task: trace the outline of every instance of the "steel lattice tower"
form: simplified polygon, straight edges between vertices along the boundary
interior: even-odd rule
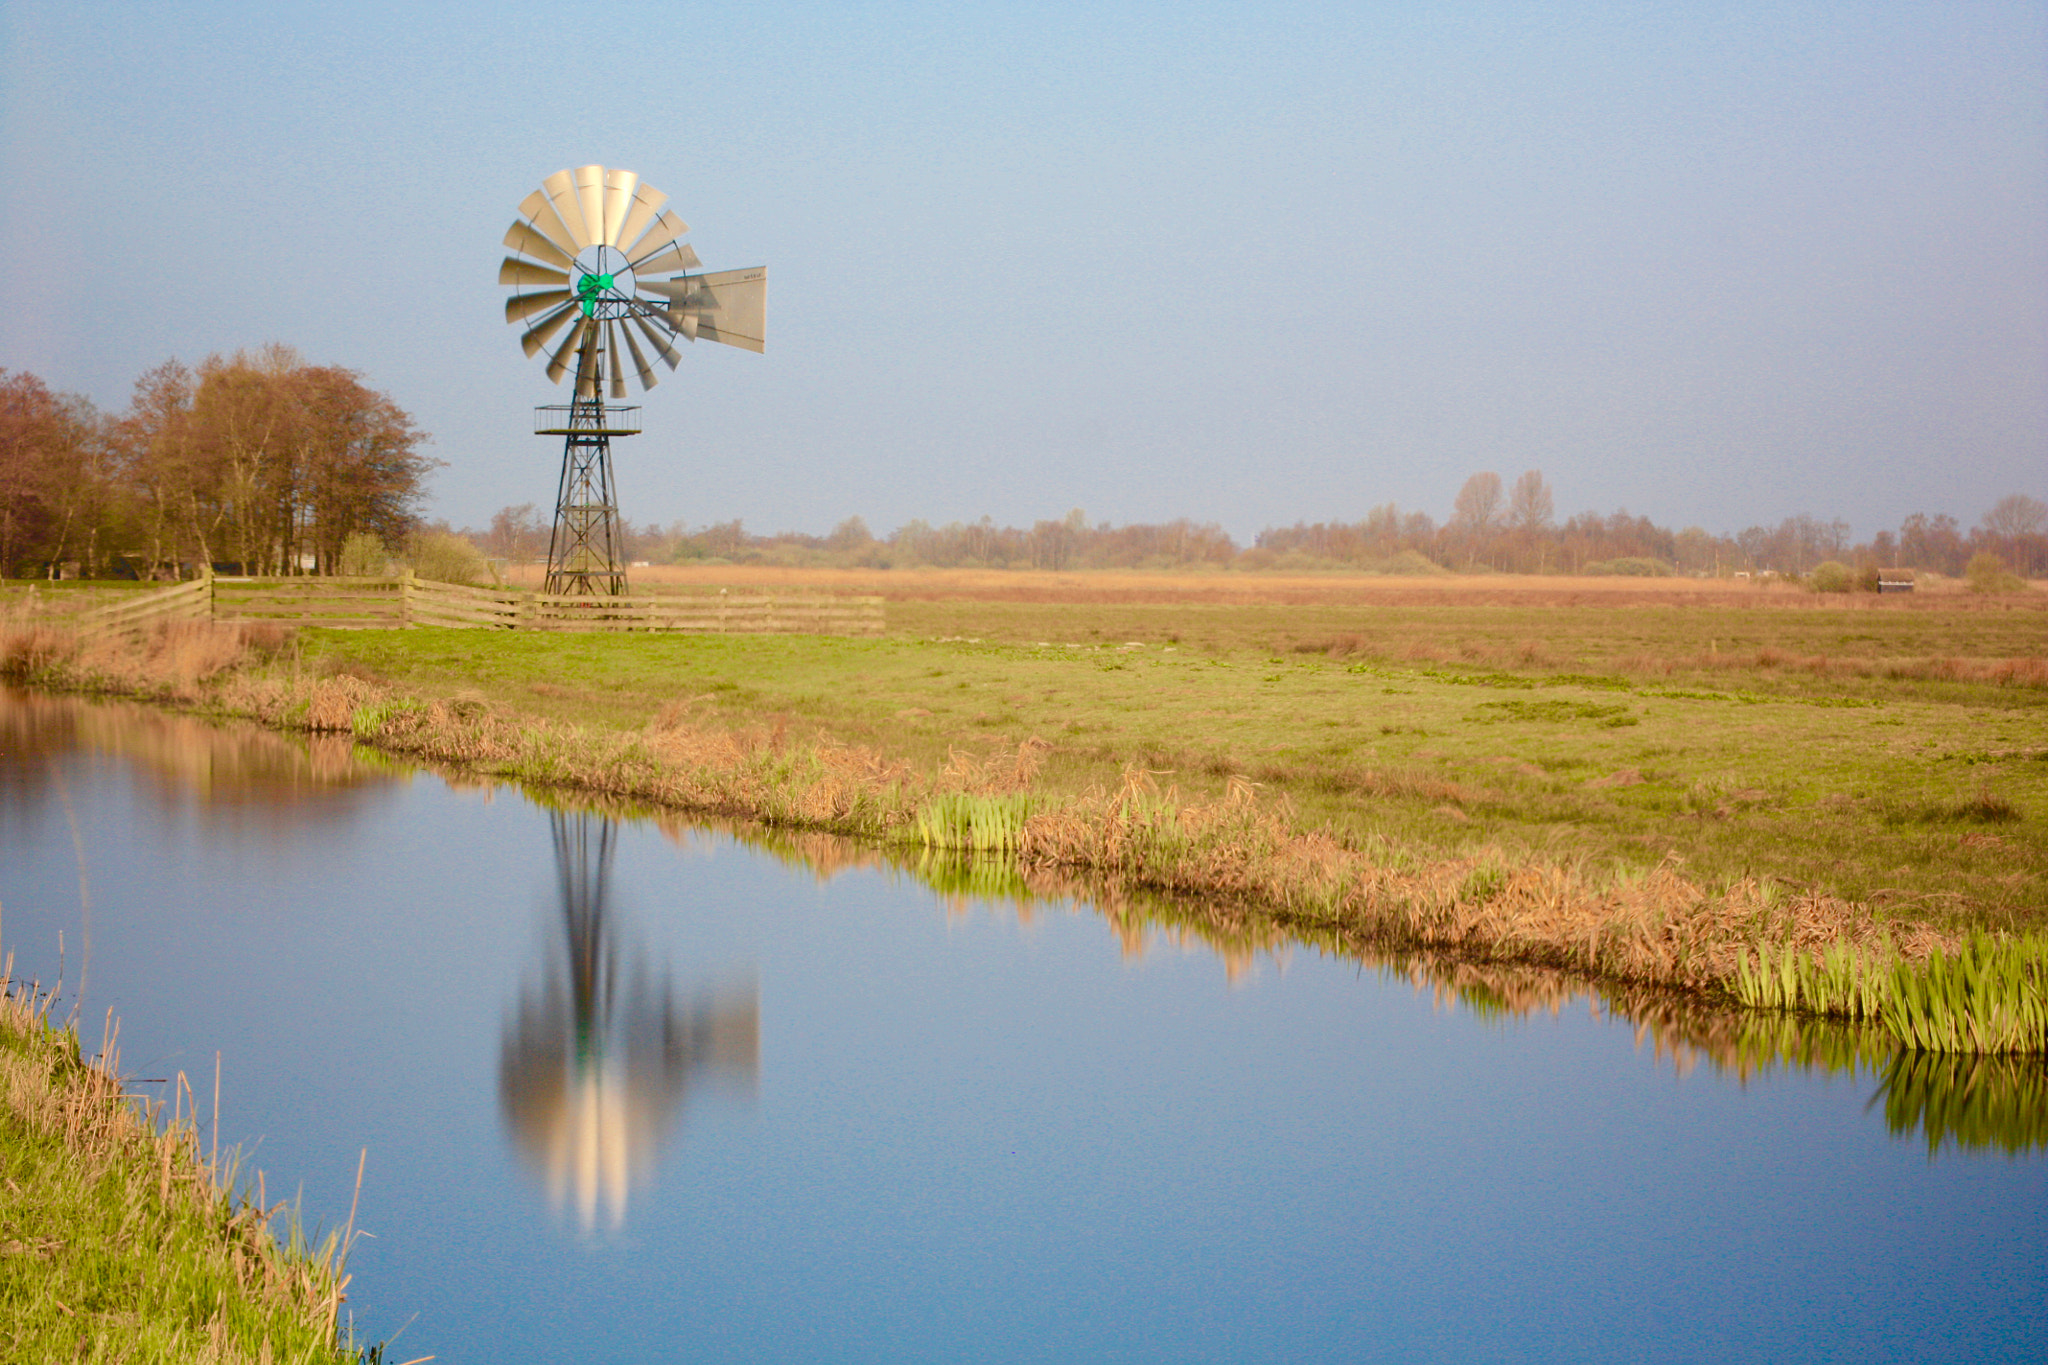
[[[638,407],[608,407],[601,397],[605,356],[600,351],[596,357],[594,382],[569,405],[550,405],[536,408],[536,434],[564,436],[564,449],[544,590],[549,595],[624,596],[627,590],[625,551],[614,490],[609,445],[611,438],[638,434],[640,427]]]

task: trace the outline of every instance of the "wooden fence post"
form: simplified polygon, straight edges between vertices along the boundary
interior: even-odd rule
[[[399,585],[400,593],[400,614],[401,628],[414,628],[414,572],[409,568],[403,572]]]

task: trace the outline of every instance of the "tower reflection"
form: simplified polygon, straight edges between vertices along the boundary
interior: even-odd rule
[[[538,980],[524,986],[501,1039],[500,1100],[507,1127],[526,1160],[541,1175],[558,1210],[571,1202],[585,1231],[595,1227],[601,1202],[614,1229],[623,1223],[629,1189],[646,1179],[690,1086],[721,1077],[751,1086],[758,1073],[758,1003],[754,988],[702,989],[679,1003],[673,978],[626,942],[607,908],[617,827],[613,820],[588,813],[550,813],[564,932]]]

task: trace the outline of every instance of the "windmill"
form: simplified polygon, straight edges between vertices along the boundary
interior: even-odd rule
[[[520,341],[529,358],[545,352],[551,382],[575,376],[571,403],[536,407],[535,434],[564,437],[564,452],[544,591],[550,594],[622,596],[627,587],[608,442],[640,431],[638,407],[605,404],[626,398],[628,365],[646,391],[659,381],[648,353],[673,370],[681,359],[674,339],[710,340],[760,353],[764,349],[766,268],[693,273],[702,263],[683,238],[689,227],[665,206],[668,198],[629,171],[592,165],[554,173],[524,200],[503,244],[517,254],[505,257],[498,281],[515,289],[505,306],[506,321],[525,327]]]

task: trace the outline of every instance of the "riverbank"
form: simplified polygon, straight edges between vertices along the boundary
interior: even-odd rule
[[[1856,651],[1844,647],[1842,611],[1756,597],[1674,608],[1623,594],[1579,604],[1388,605],[1364,619],[1350,606],[1078,600],[1051,584],[1047,600],[892,602],[889,638],[518,635],[453,631],[160,634],[142,650],[47,649],[25,669],[49,685],[120,690],[513,778],[684,810],[901,843],[1002,850],[1021,865],[1206,900],[1209,913],[1488,961],[1522,961],[1820,1012],[1873,1012],[1899,967],[1953,951],[1970,931],[2027,932],[2048,923],[2048,751],[2038,742],[2048,689],[2035,607],[1855,611]],[[929,633],[968,612],[988,636]]]
[[[111,1035],[94,1058],[82,1057],[76,1032],[49,1022],[49,998],[12,981],[0,1003],[0,1322],[0,1358],[23,1361],[359,1363],[362,1353],[335,1343],[335,1320],[347,1283],[334,1237],[318,1248],[278,1244],[270,1227],[284,1206],[262,1207],[260,1192],[235,1189],[236,1165],[201,1150],[194,1098],[182,1081],[169,1119],[124,1092]]]

